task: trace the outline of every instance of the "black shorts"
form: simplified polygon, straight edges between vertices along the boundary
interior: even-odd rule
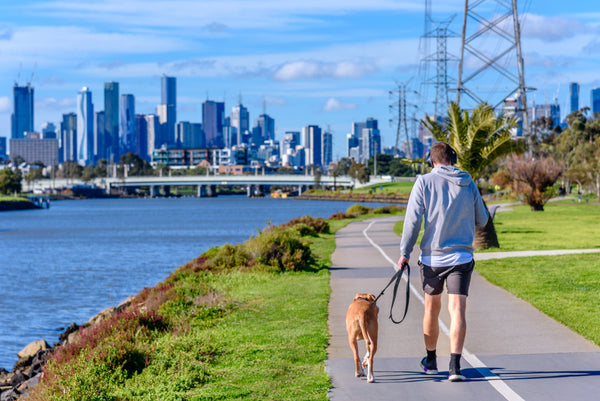
[[[442,267],[433,267],[425,265],[419,262],[423,287],[424,292],[431,295],[436,295],[442,293],[443,289],[444,281],[446,282],[447,290],[449,294],[453,294],[468,295],[471,277],[474,267],[474,261],[459,265]]]

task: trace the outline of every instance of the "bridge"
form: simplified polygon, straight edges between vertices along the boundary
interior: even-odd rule
[[[151,196],[157,196],[161,188],[168,192],[172,187],[189,186],[197,187],[198,196],[210,196],[214,194],[217,186],[245,186],[249,197],[260,193],[262,188],[274,185],[281,186],[290,186],[296,188],[300,194],[303,189],[315,185],[315,176],[309,175],[275,174],[267,175],[193,175],[160,177],[156,176],[143,176],[116,178],[111,177],[94,179],[93,182],[96,186],[104,188],[107,193],[114,189],[149,187]],[[331,187],[333,186],[347,188],[354,187],[358,182],[348,176],[335,177],[331,176],[321,176],[319,181],[320,185]]]

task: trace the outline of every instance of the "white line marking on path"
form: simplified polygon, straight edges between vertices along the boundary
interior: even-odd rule
[[[463,347],[463,356],[466,361],[482,375],[484,379],[488,381],[490,385],[496,389],[507,401],[526,401],[507,385],[500,377],[495,374],[474,354],[473,354]],[[398,268],[397,261],[392,260],[381,247],[376,244],[368,235],[368,230],[377,222],[373,221],[363,230],[364,237],[369,241],[371,245],[379,251],[385,259],[391,263],[395,270]],[[412,284],[408,280],[404,274],[403,278],[410,286],[411,292],[415,295],[420,302],[424,304],[424,298]],[[449,337],[449,329],[441,319],[439,319],[439,325],[444,334]]]

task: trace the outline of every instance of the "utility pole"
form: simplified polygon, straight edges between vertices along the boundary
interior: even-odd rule
[[[464,109],[473,109],[478,103],[486,102],[497,110],[503,107],[507,99],[514,99],[516,105],[514,113],[521,118],[524,136],[529,136],[529,124],[526,93],[534,89],[525,87],[524,66],[521,47],[520,30],[516,0],[465,0],[459,68],[458,73],[456,103]],[[496,44],[490,43],[496,40]]]

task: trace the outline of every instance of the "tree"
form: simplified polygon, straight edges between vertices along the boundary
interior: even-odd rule
[[[21,190],[21,178],[20,171],[15,172],[8,168],[0,170],[0,193],[5,194],[19,193]]]
[[[461,111],[458,105],[453,102],[449,105],[447,120],[443,123],[427,118],[424,123],[436,140],[448,143],[457,153],[457,167],[469,173],[476,182],[486,168],[496,160],[507,155],[522,153],[526,150],[526,143],[522,140],[513,140],[511,130],[517,126],[517,120],[503,115],[497,116],[491,106],[485,103],[478,105],[470,115],[468,111]],[[477,248],[499,247],[496,233],[491,216],[484,228],[477,227],[474,245]]]
[[[350,175],[353,179],[357,180],[361,183],[365,183],[369,181],[370,177],[368,168],[364,165],[365,164],[352,162],[352,164],[349,169],[348,171],[348,175]]]
[[[148,162],[143,159],[138,155],[130,152],[120,156],[119,165],[124,169],[127,165],[127,176],[146,176],[153,175],[154,171],[152,167]]]
[[[510,185],[515,193],[521,195],[525,198],[526,203],[530,205],[532,211],[544,211],[544,205],[553,195],[553,185],[562,173],[563,169],[562,164],[549,157],[538,159],[531,157],[522,155],[518,156],[511,156],[508,160],[507,167],[510,177]]]

